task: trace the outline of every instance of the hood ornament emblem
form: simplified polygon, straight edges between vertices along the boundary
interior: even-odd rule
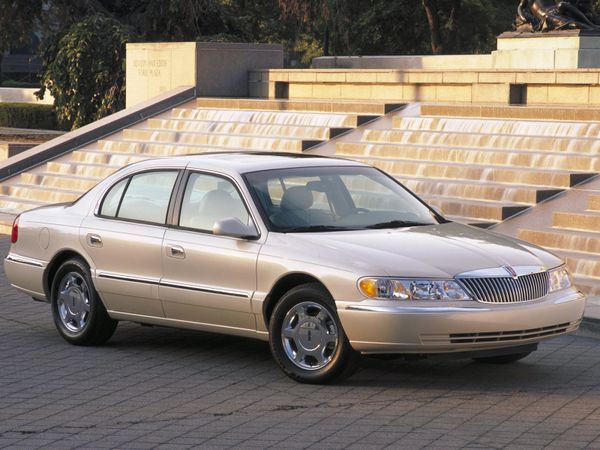
[[[500,266],[514,279],[516,279],[519,277],[514,269],[514,268],[508,265],[502,265],[504,266]]]

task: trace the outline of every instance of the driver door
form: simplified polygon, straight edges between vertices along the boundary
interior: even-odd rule
[[[167,229],[162,247],[163,277],[158,290],[167,319],[204,324],[208,327],[244,329],[255,330],[256,325],[251,306],[251,299],[256,287],[256,266],[261,244],[256,241],[224,236],[214,235],[212,229],[215,222],[222,219],[234,217],[249,225],[252,221],[241,195],[234,182],[222,176],[192,171],[186,180],[176,227]]]

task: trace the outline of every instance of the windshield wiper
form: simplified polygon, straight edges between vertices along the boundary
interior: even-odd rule
[[[355,230],[356,228],[343,227],[330,225],[314,225],[312,226],[308,226],[287,228],[281,231],[285,233],[290,232],[312,232],[333,231],[344,231]]]
[[[421,226],[434,225],[434,224],[411,221],[397,220],[391,220],[393,221],[383,222],[363,227],[369,229],[373,229],[396,228],[416,226]]]

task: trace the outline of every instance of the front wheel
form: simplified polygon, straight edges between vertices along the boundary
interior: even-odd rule
[[[327,291],[318,283],[300,285],[286,293],[275,307],[269,325],[271,351],[277,363],[286,375],[297,381],[304,383],[320,384],[349,376],[355,371],[360,356],[351,347],[346,337],[336,312],[333,300]]]
[[[68,342],[75,345],[97,345],[105,342],[113,335],[118,322],[110,318],[92,283],[87,266],[80,259],[70,259],[62,264],[54,276],[51,291],[51,304],[54,322],[59,334]]]

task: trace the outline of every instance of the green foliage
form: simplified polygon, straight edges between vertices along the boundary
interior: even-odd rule
[[[55,111],[51,105],[41,105],[22,103],[0,103],[0,127],[22,128],[35,129],[56,130],[58,126]]]
[[[298,40],[295,47],[293,49],[294,54],[298,57],[297,64],[298,67],[309,67],[313,58],[323,56],[324,51],[320,43],[310,34],[303,34]]]
[[[132,33],[118,21],[101,15],[94,15],[74,25],[64,34],[48,41],[42,55],[44,69],[41,79],[42,89],[36,94],[42,99],[47,89],[55,99],[55,106],[60,124],[65,127],[74,129],[99,119],[123,108],[125,99],[124,84],[124,71],[125,43],[132,40]]]

